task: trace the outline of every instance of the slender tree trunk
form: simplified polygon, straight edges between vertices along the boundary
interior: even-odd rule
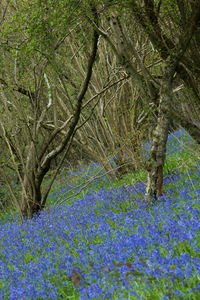
[[[148,173],[147,180],[146,193],[147,199],[151,201],[152,196],[154,200],[159,199],[162,194],[163,178],[163,170],[166,154],[166,146],[167,140],[170,121],[170,104],[172,100],[172,77],[165,76],[163,80],[162,86],[160,92],[160,99],[158,116],[157,125],[154,132],[153,137],[151,153],[150,163],[148,167]]]

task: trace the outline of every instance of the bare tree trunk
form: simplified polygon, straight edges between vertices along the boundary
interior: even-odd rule
[[[152,146],[151,153],[150,164],[148,167],[148,171],[146,191],[147,200],[151,200],[151,196],[156,200],[162,195],[163,177],[163,170],[166,154],[166,146],[167,140],[170,121],[170,104],[172,100],[172,77],[167,78],[167,75],[163,80],[162,86],[160,92],[160,100],[158,117],[157,124],[153,136]]]

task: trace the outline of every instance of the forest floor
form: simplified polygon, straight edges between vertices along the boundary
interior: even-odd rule
[[[118,181],[106,178],[100,166],[94,163],[79,170],[63,171],[53,188],[48,200],[48,207],[40,216],[24,222],[16,215],[8,214],[1,215],[0,226],[0,299],[145,299],[153,300],[168,299],[200,299],[200,155],[197,147],[185,131],[181,129],[169,135],[167,150],[167,159],[165,164],[164,195],[158,202],[150,206],[144,201],[146,172],[142,171],[126,175]],[[144,148],[148,151],[149,145]]]

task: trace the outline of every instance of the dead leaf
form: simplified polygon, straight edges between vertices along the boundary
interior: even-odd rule
[[[81,278],[81,277],[76,270],[73,270],[72,273],[72,279],[71,277],[72,283],[75,284],[73,285],[77,287],[79,285]]]

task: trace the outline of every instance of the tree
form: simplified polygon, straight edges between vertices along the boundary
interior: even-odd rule
[[[178,27],[178,32],[176,32],[176,41],[169,40],[169,32],[165,32],[160,25],[163,19],[159,20],[159,11],[161,7],[161,1],[159,2],[159,6],[156,11],[156,3],[152,0],[144,0],[144,9],[133,0],[131,4],[134,15],[138,21],[143,27],[149,38],[158,50],[162,58],[166,60],[166,65],[159,93],[159,101],[157,125],[154,132],[150,163],[148,170],[147,186],[146,191],[147,197],[153,196],[154,199],[158,199],[162,195],[163,175],[163,168],[165,160],[166,148],[170,119],[170,106],[173,101],[172,96],[174,76],[176,71],[187,85],[191,80],[180,61],[184,61],[187,67],[188,63],[188,60],[185,54],[188,49],[191,45],[191,41],[195,33],[198,29],[200,18],[200,5],[199,1],[174,1],[173,6],[174,11],[177,7],[178,8],[181,21],[179,24],[175,24],[175,18],[170,18],[167,14],[172,7],[170,2],[164,6],[163,11],[164,17],[169,29]],[[193,85],[193,90],[196,97],[198,98],[198,94],[196,92],[196,86]],[[199,72],[193,63],[194,69],[192,73]],[[184,25],[184,30],[182,30],[182,25]],[[183,6],[179,3],[182,2]]]
[[[73,138],[76,132],[82,109],[83,100],[87,91],[89,85],[96,56],[98,40],[99,35],[94,28],[91,38],[91,49],[85,69],[85,74],[81,84],[80,88],[76,87],[76,91],[73,97],[73,103],[71,107],[72,112],[61,125],[57,119],[56,106],[56,97],[53,93],[51,83],[48,77],[48,70],[54,70],[56,75],[60,73],[59,60],[55,56],[55,52],[66,39],[66,23],[68,27],[67,34],[70,34],[70,17],[74,14],[74,19],[73,26],[78,25],[81,8],[76,11],[77,3],[69,1],[68,3],[63,2],[58,5],[53,5],[52,1],[31,1],[28,3],[21,1],[21,5],[16,5],[13,17],[9,20],[8,27],[4,26],[4,34],[9,36],[7,49],[11,49],[15,52],[14,67],[15,72],[14,77],[15,85],[8,83],[9,89],[4,92],[2,87],[3,96],[3,106],[6,111],[0,122],[2,135],[6,143],[12,159],[15,170],[19,178],[22,190],[22,198],[20,203],[16,205],[23,217],[31,217],[44,208],[49,191],[55,176],[48,187],[46,192],[42,192],[42,186],[44,178],[50,168],[51,163],[53,159],[63,152],[63,157],[60,163],[61,164],[68,151]],[[13,37],[13,25],[17,23],[16,18],[20,18],[20,25],[23,29],[21,33],[18,33],[17,37]],[[55,129],[51,132],[47,136],[43,125],[45,123],[53,124]],[[30,80],[28,89],[21,86],[24,84],[28,85],[28,80],[23,78],[24,73],[28,72],[35,81]],[[64,21],[65,26],[60,28],[60,23],[61,13],[63,8],[67,9]],[[91,6],[91,16],[96,24],[98,22],[97,13],[95,8]],[[24,103],[24,98],[17,97],[16,91],[21,94],[29,97],[30,103]],[[27,68],[27,55],[34,66],[33,69]],[[24,153],[21,146],[19,135],[25,142],[25,146]],[[19,161],[23,167],[23,176],[19,171],[18,165]],[[66,134],[59,139],[58,134],[65,129]],[[21,72],[16,70],[21,59]],[[5,165],[1,165],[1,171],[6,174],[4,170]],[[10,185],[9,184],[12,196],[16,198]],[[35,84],[35,91],[31,90]],[[11,96],[12,101],[7,100]],[[12,54],[10,64],[12,65]],[[18,59],[17,63],[16,55]]]
[[[198,123],[195,119],[195,112],[191,111],[192,106],[192,100],[180,101],[181,97],[185,100],[186,96],[182,93],[177,96],[173,93],[180,90],[183,82],[184,82],[185,93],[191,98],[195,98],[196,104],[193,103],[196,111],[199,111],[199,94],[198,87],[199,69],[197,63],[200,58],[199,48],[197,46],[199,43],[199,29],[200,7],[199,1],[164,1],[145,0],[143,1],[128,1],[123,3],[122,10],[110,1],[109,3],[112,8],[110,20],[112,32],[107,33],[106,31],[99,28],[99,32],[111,46],[119,62],[140,88],[140,92],[143,98],[147,99],[147,103],[153,102],[155,108],[154,111],[157,119],[153,136],[153,141],[151,158],[146,167],[148,171],[148,176],[146,193],[149,200],[152,195],[155,200],[162,195],[163,169],[165,158],[167,137],[171,124],[180,124],[190,131],[192,136],[199,142],[199,128]],[[154,55],[161,57],[160,68],[156,75],[152,67],[151,73],[145,63],[145,59],[141,59],[140,55],[135,45],[139,43],[139,38],[133,42],[134,38],[126,28],[126,21],[124,21],[124,14],[128,20],[131,11],[134,17],[133,21],[129,23],[129,27],[140,25],[149,42],[155,48],[151,56],[151,60]],[[141,73],[139,73],[135,67],[135,61],[141,66]],[[194,51],[194,57],[191,51]],[[181,108],[182,114],[179,113]],[[135,60],[133,64],[133,56]]]

